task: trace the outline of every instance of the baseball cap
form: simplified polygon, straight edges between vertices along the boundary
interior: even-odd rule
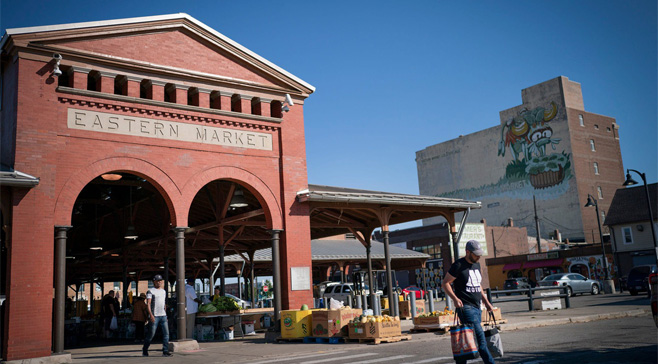
[[[158,281],[163,280],[163,279],[162,275],[158,274],[157,274],[153,277],[153,281]]]
[[[474,240],[471,240],[467,242],[465,249],[472,252],[474,254],[478,256],[482,256],[484,252],[483,251],[480,246],[479,242],[478,242]]]

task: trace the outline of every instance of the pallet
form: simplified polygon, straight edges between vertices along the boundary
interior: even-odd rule
[[[344,343],[343,337],[305,337],[303,340],[304,343],[320,343],[335,344]]]
[[[300,342],[298,343],[304,342],[304,338],[288,338],[278,337],[277,339],[276,337],[276,342],[291,342],[289,343],[296,342]]]
[[[447,326],[441,326],[443,327],[437,326],[414,326],[410,331],[411,333],[420,332],[437,332],[448,333],[451,327]]]
[[[381,343],[398,342],[405,340],[411,340],[413,336],[409,335],[401,335],[399,336],[379,338],[365,338],[353,339],[346,337],[344,339],[346,343],[350,342],[367,343],[373,345],[377,345]]]

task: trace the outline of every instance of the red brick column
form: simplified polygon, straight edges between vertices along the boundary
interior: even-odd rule
[[[241,94],[237,97],[239,97],[240,103],[240,112],[247,114],[251,114],[252,113],[251,102],[252,96],[250,96]]]
[[[198,96],[197,94],[198,100],[198,106],[204,108],[209,108],[210,106],[210,96],[211,90],[209,89],[198,88]]]
[[[156,101],[164,101],[164,87],[166,83],[162,81],[155,80],[151,80],[152,90],[152,99]]]
[[[260,111],[258,115],[266,116],[267,117],[271,117],[271,105],[272,99],[260,98],[259,97],[258,101],[260,109],[259,111]]]
[[[72,72],[70,80],[71,82],[71,87],[76,89],[87,90],[87,81],[88,75],[91,70],[86,68],[77,67],[73,66],[71,72]]]
[[[231,111],[232,93],[221,91],[220,92],[220,106],[221,110],[230,111]]]
[[[188,103],[188,94],[189,86],[180,85],[176,84],[178,85],[175,85],[175,95],[176,101],[175,99],[176,104],[187,105]]]
[[[100,72],[100,92],[112,94],[114,93],[114,85],[116,74],[103,71]]]
[[[131,76],[127,76],[127,96],[132,97],[139,98],[140,96],[140,85],[141,79],[136,77]]]

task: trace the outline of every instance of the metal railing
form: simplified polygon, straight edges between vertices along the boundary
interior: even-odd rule
[[[566,286],[558,286],[556,287],[539,287],[524,289],[500,290],[492,291],[490,288],[486,289],[487,298],[492,303],[516,302],[521,301],[527,301],[530,312],[534,310],[534,300],[538,299],[553,298],[564,298],[565,302],[565,308],[570,308],[570,301],[569,288]],[[561,290],[563,293],[557,295],[543,296],[537,296],[532,293],[538,291],[549,291],[552,290]],[[512,297],[498,298],[502,294],[516,294],[521,294],[521,297]]]

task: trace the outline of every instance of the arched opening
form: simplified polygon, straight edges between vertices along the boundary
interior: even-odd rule
[[[150,281],[154,274],[168,275],[174,269],[169,269],[169,261],[174,259],[176,250],[172,232],[170,211],[164,198],[155,186],[142,177],[124,172],[109,172],[93,179],[81,190],[74,203],[71,218],[71,226],[66,244],[66,319],[79,316],[80,320],[75,329],[78,335],[66,335],[64,347],[99,344],[108,340],[135,340],[135,331],[130,329],[130,314],[119,315],[119,330],[105,330],[104,314],[101,301],[111,290],[117,293],[117,304],[121,312],[127,312],[138,295],[150,288]]]
[[[229,295],[232,291],[243,307],[258,306],[258,295],[254,290],[258,276],[272,276],[272,266],[270,261],[257,262],[254,257],[257,251],[271,248],[271,237],[268,211],[261,203],[262,199],[245,186],[237,182],[228,180],[216,180],[206,184],[196,194],[190,206],[188,218],[189,228],[186,232],[186,255],[191,261],[188,265],[192,277],[203,283],[201,295],[212,297],[217,286],[221,295]]]

